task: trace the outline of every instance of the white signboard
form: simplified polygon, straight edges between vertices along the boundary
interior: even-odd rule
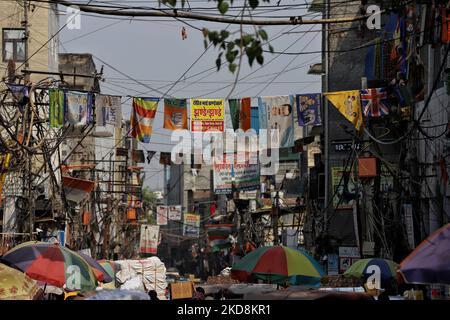
[[[168,215],[169,220],[180,221],[181,221],[182,210],[182,206],[180,205],[177,205],[173,206],[169,206],[169,210]]]

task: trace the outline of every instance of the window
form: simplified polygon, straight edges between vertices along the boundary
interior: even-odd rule
[[[25,35],[25,29],[18,29],[4,28],[2,31],[3,55],[3,62],[6,62],[12,60],[17,62],[21,62],[25,61],[25,46],[26,42]]]

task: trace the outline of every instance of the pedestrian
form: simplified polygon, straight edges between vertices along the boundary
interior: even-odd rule
[[[158,297],[157,292],[154,290],[150,290],[148,293],[148,294],[150,298],[150,300],[161,300]]]
[[[197,287],[195,291],[193,296],[193,300],[205,300],[205,292],[204,288],[200,287]]]

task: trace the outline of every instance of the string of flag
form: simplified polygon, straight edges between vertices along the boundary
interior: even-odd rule
[[[133,97],[130,122],[131,126],[131,136],[143,143],[149,143],[153,130],[153,124],[159,103],[163,100],[164,110],[163,128],[169,130],[185,129],[194,132],[222,132],[228,127],[225,120],[228,111],[232,130],[263,129],[278,129],[280,134],[280,147],[294,147],[294,124],[301,127],[306,126],[318,126],[322,125],[321,110],[324,96],[359,132],[364,124],[364,118],[377,118],[389,115],[391,106],[387,88],[369,88],[371,89],[340,91],[336,92],[299,94],[282,96],[258,97],[257,114],[258,126],[251,119],[255,117],[251,97],[235,98],[227,100],[214,98],[193,99],[187,99],[144,97]],[[66,125],[85,126],[95,121],[96,127],[112,128],[121,127],[122,117],[121,96],[117,96],[55,88],[49,90],[49,127],[58,128]],[[22,107],[29,97],[29,88],[23,85],[8,84],[8,87],[12,94],[14,100]],[[397,102],[400,107],[404,107],[411,103],[407,90],[399,86],[394,88],[393,93],[397,98]],[[93,111],[95,107],[95,116]]]

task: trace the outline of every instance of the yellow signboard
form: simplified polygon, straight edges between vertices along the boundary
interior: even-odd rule
[[[207,131],[214,132],[223,132],[224,130],[225,108],[223,99],[191,99],[191,131],[198,132],[203,132]]]

